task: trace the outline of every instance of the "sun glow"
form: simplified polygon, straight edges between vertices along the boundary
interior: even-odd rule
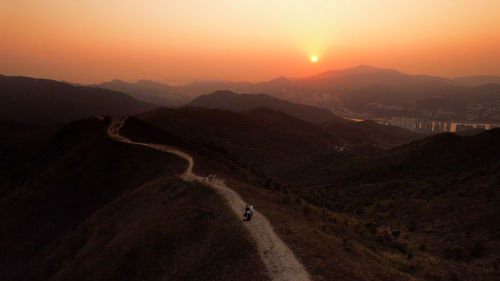
[[[318,59],[317,56],[312,56],[311,58],[311,62],[315,63],[315,61],[316,63]]]

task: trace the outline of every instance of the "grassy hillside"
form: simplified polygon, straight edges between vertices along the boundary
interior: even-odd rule
[[[290,161],[283,161],[278,170],[268,170],[263,174],[239,164],[222,152],[212,151],[219,158],[210,158],[200,153],[194,154],[197,172],[215,171],[249,202],[253,204],[269,218],[276,231],[290,246],[316,280],[494,280],[500,268],[498,260],[498,224],[493,223],[500,214],[498,210],[500,178],[498,129],[469,137],[447,134],[431,137],[386,151],[376,150],[369,154],[333,151],[305,160],[299,152],[290,152]],[[184,109],[185,118],[181,113],[156,111],[154,121],[158,132],[150,135],[151,140],[159,132],[164,131],[190,137],[183,129],[192,127],[201,141],[218,136],[217,144],[232,142],[232,147],[253,145],[259,138],[248,140],[236,137],[244,130],[236,128],[220,132],[221,127],[244,123],[235,118],[205,119],[198,109]],[[261,123],[272,129],[275,115],[268,111],[258,114]],[[294,138],[305,138],[300,133],[278,141],[285,147],[295,142]],[[218,165],[222,158],[233,162],[233,170]],[[276,151],[264,141],[260,147],[271,156]],[[127,136],[138,138],[131,129]],[[143,130],[152,125],[145,122]],[[200,127],[195,127],[196,122],[202,122]]]
[[[265,280],[265,270],[246,231],[223,202],[214,192],[202,186],[187,184],[176,177],[188,166],[183,160],[174,156],[141,147],[114,142],[104,134],[110,120],[94,118],[71,123],[62,130],[44,147],[43,151],[30,165],[19,172],[20,177],[2,187],[0,226],[0,280],[165,280]]]

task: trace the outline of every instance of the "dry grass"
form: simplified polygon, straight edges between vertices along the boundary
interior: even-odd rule
[[[400,227],[385,225],[379,225],[374,231],[369,222],[348,214],[335,212],[310,204],[293,194],[286,194],[233,180],[227,180],[228,184],[241,194],[245,200],[255,205],[271,222],[277,232],[294,251],[316,280],[494,280],[498,264],[493,258],[471,262],[450,260],[442,256],[441,252],[432,250],[438,247],[440,233],[428,233],[424,231],[410,232],[402,226]],[[399,235],[391,233],[399,231]]]

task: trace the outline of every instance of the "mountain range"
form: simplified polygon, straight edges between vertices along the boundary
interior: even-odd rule
[[[221,90],[227,90],[241,93],[266,94],[296,103],[312,105],[328,109],[341,116],[354,117],[365,119],[390,119],[394,117],[422,118],[440,120],[453,120],[477,122],[500,122],[500,78],[496,76],[482,76],[460,77],[452,79],[426,75],[410,75],[391,69],[385,69],[364,65],[355,67],[337,70],[326,71],[312,76],[297,78],[280,77],[272,80],[257,83],[245,82],[214,81],[210,82],[197,82],[179,86],[157,85],[165,93],[165,97],[171,97],[175,94],[181,97],[174,102],[171,100],[159,102],[164,105],[177,105],[183,100],[193,99],[198,96]],[[140,100],[152,102],[158,101],[151,98],[158,95],[158,91],[145,86],[137,85],[145,83],[140,81],[135,84],[130,84],[119,86],[123,82],[113,81],[100,85],[132,94]]]
[[[495,219],[500,215],[498,207],[500,179],[500,129],[454,134],[425,135],[371,121],[356,122],[342,119],[328,110],[292,102],[264,94],[238,94],[226,91],[208,92],[182,107],[169,108],[138,101],[123,93],[91,87],[76,86],[50,80],[2,76],[0,86],[2,112],[0,148],[0,250],[0,280],[158,280],[166,276],[174,280],[270,280],[259,249],[243,224],[218,193],[205,184],[184,180],[180,176],[189,164],[183,158],[132,142],[171,146],[193,157],[195,174],[202,176],[213,174],[258,210],[315,280],[495,280],[499,273],[499,229]],[[376,77],[407,77],[397,72],[364,67],[350,70],[353,82],[363,77],[367,84]],[[125,144],[109,137],[108,128],[117,113],[129,113],[119,134],[133,141]],[[402,78],[401,85],[448,85],[449,81],[424,76]],[[478,100],[489,99],[494,105],[496,84],[469,88],[482,90]],[[347,79],[336,71],[317,78],[305,78],[299,83],[317,85],[324,79]],[[293,79],[280,78],[266,85],[289,85]]]
[[[223,109],[235,111],[247,111],[255,108],[266,107],[275,110],[284,112],[290,115],[303,120],[314,123],[337,122],[342,122],[345,120],[333,114],[331,111],[325,109],[307,105],[293,103],[288,101],[272,97],[265,94],[239,94],[229,91],[217,91],[213,93],[197,97],[187,104],[189,106],[197,106],[207,108]]]
[[[164,106],[178,106],[187,103],[190,99],[176,91],[176,87],[149,80],[140,80],[134,83],[130,83],[116,79],[111,81],[98,84],[93,86],[97,87],[125,93],[139,100]]]

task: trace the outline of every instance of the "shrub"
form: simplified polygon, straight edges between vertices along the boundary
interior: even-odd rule
[[[264,187],[267,189],[271,189],[272,187],[272,182],[273,182],[271,178],[266,178],[264,181]]]
[[[468,250],[469,251],[469,255],[473,258],[477,258],[481,257],[484,250],[484,246],[482,242],[480,241],[475,241],[471,248],[470,246]]]
[[[465,251],[462,247],[458,245],[454,245],[454,246],[447,248],[446,247],[443,251],[443,254],[446,258],[451,259],[458,260],[463,258]]]
[[[383,231],[383,233],[382,233],[385,240],[385,241],[390,242],[392,240],[390,235],[389,235],[387,231]]]
[[[364,226],[368,229],[370,233],[374,235],[377,234],[377,230],[379,226],[378,224],[373,222],[368,222],[370,223],[365,223]]]
[[[310,206],[308,205],[304,205],[302,209],[303,212],[305,216],[309,216],[307,215],[311,214],[312,210]]]
[[[408,227],[407,225],[408,231],[413,232],[417,231],[418,227],[417,223],[415,221],[411,221],[410,223],[409,221]]]
[[[388,244],[390,248],[394,249],[404,254],[405,253],[407,252],[407,244],[405,243],[401,243],[394,241]]]

